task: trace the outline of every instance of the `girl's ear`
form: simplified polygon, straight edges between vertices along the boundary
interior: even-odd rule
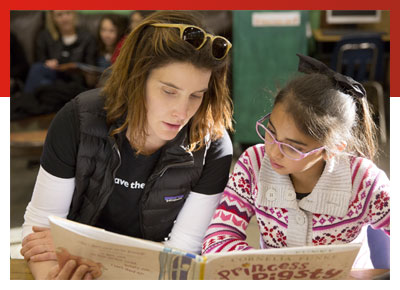
[[[345,141],[341,141],[340,143],[336,145],[337,152],[340,152],[344,151],[347,145],[347,142]],[[327,161],[334,157],[336,155],[335,152],[329,152],[329,153],[325,150],[323,154],[323,157],[325,161]]]
[[[334,157],[335,155],[333,152],[329,152],[325,150],[323,153],[323,158],[326,162],[327,161]]]
[[[341,141],[340,144],[339,144],[336,146],[338,151],[340,152],[344,151],[347,146],[347,142],[345,141]]]

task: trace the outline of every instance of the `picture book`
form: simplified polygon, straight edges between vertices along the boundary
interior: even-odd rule
[[[56,249],[59,265],[63,266],[69,259],[75,259],[78,264],[84,264],[88,265],[93,277],[97,279],[182,280],[210,279],[215,280],[243,280],[247,279],[256,280],[265,279],[269,280],[288,279],[347,279],[354,261],[362,244],[351,244],[320,246],[313,246],[241,251],[213,254],[208,254],[203,256],[167,247],[160,243],[121,235],[58,217],[49,217],[52,235]]]

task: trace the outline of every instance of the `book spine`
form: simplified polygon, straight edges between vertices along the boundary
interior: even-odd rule
[[[207,259],[204,255],[203,258],[201,262],[199,262],[200,264],[199,276],[199,280],[204,280],[205,270],[206,263]]]

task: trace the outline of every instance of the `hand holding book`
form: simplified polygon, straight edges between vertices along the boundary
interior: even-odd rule
[[[81,265],[85,265],[88,267],[87,272],[91,274],[92,278],[95,279],[100,277],[102,273],[101,269],[103,264],[94,262],[94,261],[70,254],[67,249],[60,247],[61,248],[57,248],[57,252],[56,252],[59,264],[60,269],[62,269],[68,261],[73,260],[75,261],[77,268]]]

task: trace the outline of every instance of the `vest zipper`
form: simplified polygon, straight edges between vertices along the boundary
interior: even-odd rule
[[[121,156],[120,152],[116,143],[114,143],[112,147],[113,150],[115,150],[118,156],[119,160],[118,164],[114,170],[113,170],[112,174],[113,180],[113,184],[115,179],[116,173],[122,162],[121,157]],[[100,205],[98,208],[96,215],[93,218],[92,216],[92,220],[96,221],[98,217],[105,205],[104,202],[105,197],[104,196],[101,202],[100,201]],[[107,196],[109,196],[108,194]],[[107,199],[108,201],[108,198]]]
[[[175,167],[183,167],[187,165],[191,165],[194,164],[194,161],[189,161],[185,162],[173,164],[170,164],[164,167],[159,174],[160,177],[162,177],[167,170],[167,169]]]
[[[158,177],[162,177],[166,171],[170,168],[177,167],[185,166],[194,164],[194,160],[190,160],[192,161],[189,161],[167,165],[163,168],[158,173],[152,174],[146,182],[146,185],[141,198],[140,197],[139,206],[139,215],[140,229],[143,237],[146,238],[145,233],[143,222],[142,209],[143,203],[143,199],[146,194],[146,190],[149,185],[152,181]]]
[[[118,164],[114,170],[113,173],[113,179],[115,179],[116,173],[120,166],[122,161],[121,158],[122,160],[121,155],[119,149],[116,143],[114,143],[113,148],[116,151],[118,155],[119,160]]]
[[[194,161],[186,161],[186,162],[171,164],[169,164],[164,167],[157,173],[152,175],[147,182],[147,183],[153,180],[157,177],[162,177],[167,170],[174,167],[183,167],[189,165],[193,165],[194,163]]]

